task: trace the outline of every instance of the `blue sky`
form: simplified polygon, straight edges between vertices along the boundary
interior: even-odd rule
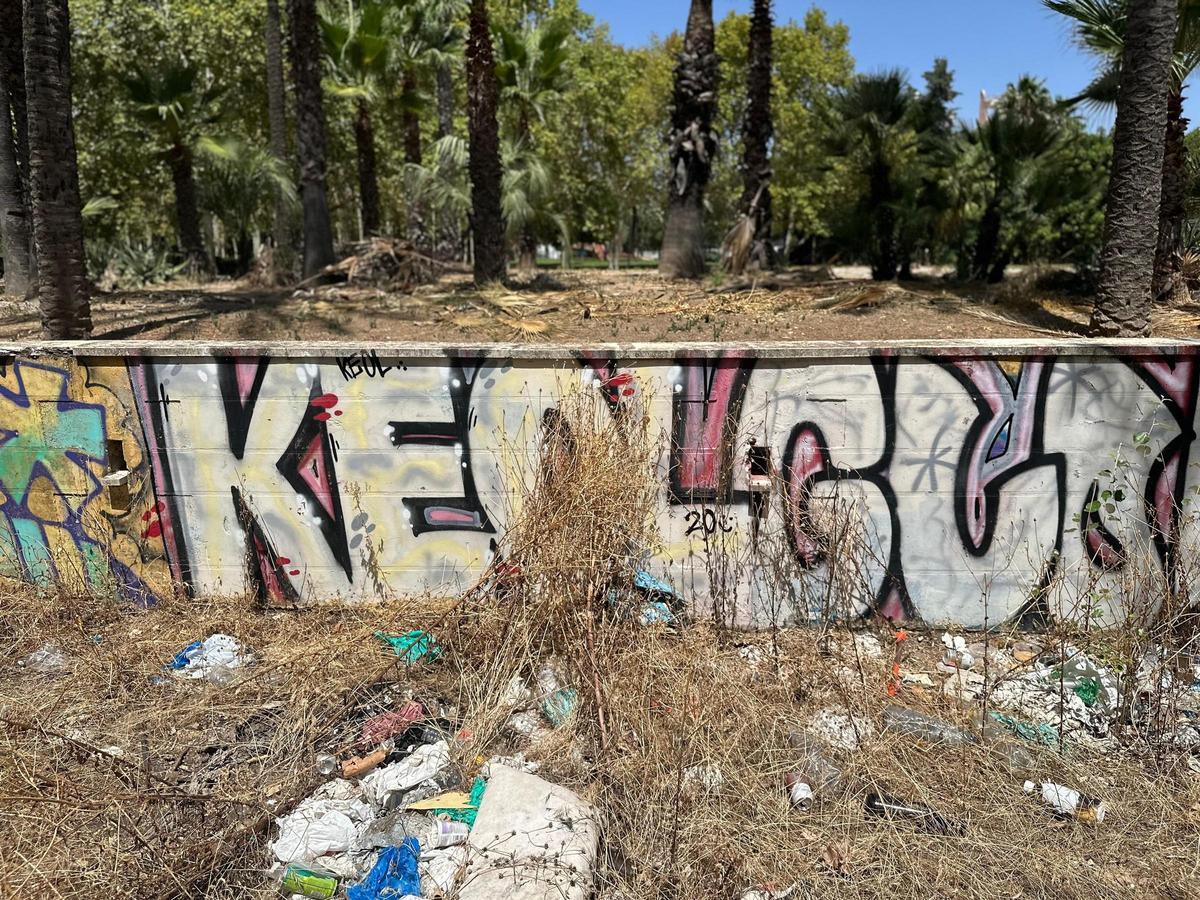
[[[850,27],[850,48],[860,72],[899,65],[918,84],[934,57],[946,56],[954,72],[960,113],[974,118],[981,88],[994,96],[1019,75],[1030,73],[1042,78],[1055,94],[1071,95],[1087,83],[1094,71],[1094,61],[1072,43],[1070,29],[1062,19],[1046,10],[1039,0],[821,0],[816,4],[825,10],[831,20],[841,20]],[[690,0],[580,0],[580,7],[609,24],[614,39],[629,46],[643,43],[652,34],[664,35],[685,25]],[[811,0],[775,0],[776,21],[802,20]],[[731,10],[749,12],[752,0],[714,0],[714,15],[719,19]],[[1111,119],[1102,114],[1088,116],[1094,126],[1109,126]]]

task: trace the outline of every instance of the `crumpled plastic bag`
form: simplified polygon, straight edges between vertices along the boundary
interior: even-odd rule
[[[69,666],[69,658],[59,647],[52,643],[46,642],[39,649],[30,654],[21,661],[21,665],[28,671],[54,676],[64,674]]]
[[[433,896],[437,894],[449,895],[453,890],[460,873],[468,858],[468,848],[464,844],[447,848],[427,850],[422,853],[420,858],[419,869],[426,896]]]
[[[374,770],[361,779],[362,789],[367,798],[381,806],[387,794],[393,791],[406,791],[433,777],[450,765],[449,747],[446,741],[439,741],[433,744],[422,745],[403,759]]]
[[[219,672],[236,669],[250,664],[255,660],[252,654],[243,652],[241,645],[233,636],[217,633],[201,641],[192,642],[180,651],[165,667],[174,670],[175,674],[181,677],[196,679],[206,678],[211,680]]]
[[[363,881],[347,889],[347,900],[396,900],[408,896],[421,897],[421,889],[418,862],[420,858],[420,845],[416,838],[406,838],[399,847],[390,847],[381,851],[374,866]]]
[[[277,819],[278,837],[269,847],[281,863],[308,862],[327,854],[343,853],[355,847],[359,834],[375,816],[372,807],[364,801],[355,785],[342,779],[336,779],[325,784],[303,801],[287,816]]]

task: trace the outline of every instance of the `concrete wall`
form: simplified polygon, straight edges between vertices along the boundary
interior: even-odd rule
[[[196,593],[250,590],[273,600],[355,599],[379,592],[457,591],[474,582],[504,525],[513,494],[502,447],[536,447],[541,418],[570,382],[590,384],[613,414],[643,401],[664,437],[660,523],[664,546],[652,565],[693,601],[710,597],[708,553],[717,541],[740,554],[738,601],[742,618],[802,618],[826,585],[836,553],[816,506],[834,495],[856,503],[866,550],[859,587],[838,587],[854,612],[977,625],[1015,619],[1062,603],[1040,588],[1065,585],[1087,605],[1119,610],[1121,582],[1145,555],[1161,577],[1188,582],[1194,527],[1188,504],[1196,489],[1197,346],[1147,341],[1043,346],[998,341],[956,346],[901,342],[891,345],[632,346],[579,349],[491,347],[131,344],[93,342],[0,348],[0,575],[36,583],[113,590],[143,602],[185,587]],[[770,451],[775,478],[765,520],[752,517],[746,451],[750,440]],[[757,532],[772,527],[783,540],[788,567],[757,552]],[[131,472],[125,501],[117,474],[123,469]]]

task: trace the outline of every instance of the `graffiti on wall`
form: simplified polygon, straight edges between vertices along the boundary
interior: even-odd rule
[[[782,530],[797,582],[828,580],[837,548],[822,523],[828,499],[851,498],[867,539],[865,589],[852,603],[854,613],[978,625],[1056,614],[1047,589],[1065,573],[1095,589],[1133,563],[1133,544],[1141,539],[1176,587],[1189,578],[1179,551],[1195,533],[1188,503],[1197,490],[1194,456],[1200,375],[1195,349],[1143,347],[1115,356],[1034,352],[1010,359],[957,351],[916,358],[886,351],[839,358],[758,358],[751,350],[643,361],[585,352],[557,360],[496,358],[475,354],[405,360],[370,348],[334,358],[205,357],[8,360],[0,373],[0,574],[36,584],[116,591],[141,603],[174,592],[250,592],[264,602],[292,604],[393,592],[460,591],[484,569],[520,494],[505,454],[536,452],[538,429],[569,383],[589,385],[612,417],[644,408],[663,436],[659,571],[701,606],[711,591],[704,556],[717,530],[749,549],[743,620],[762,620],[767,604],[753,572],[755,537],[767,517]],[[769,501],[757,500],[747,459],[750,446],[771,481]],[[127,472],[126,494],[108,490]]]

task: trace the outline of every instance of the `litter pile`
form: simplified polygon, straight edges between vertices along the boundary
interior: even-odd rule
[[[449,266],[418,250],[410,242],[393,238],[375,237],[353,246],[351,254],[326,269],[325,273],[344,277],[349,285],[384,287],[402,292],[411,291],[414,287],[434,281]]]
[[[505,884],[522,883],[523,897],[584,897],[597,851],[598,827],[594,811],[572,791],[540,779],[523,755],[492,757],[469,779],[451,758],[468,756],[473,740],[469,729],[456,729],[439,703],[404,698],[397,707],[364,719],[352,755],[321,751],[315,757],[316,770],[331,778],[278,821],[270,850],[278,864],[269,871],[285,893],[322,898],[334,897],[342,886],[349,900],[437,897],[488,898],[501,896]],[[542,688],[543,721],[517,729],[527,736],[565,721],[573,705],[568,690],[552,682]],[[423,658],[436,659],[438,647],[428,634],[411,632],[403,637],[378,633],[410,666]],[[517,678],[514,685],[514,709],[532,694]],[[514,710],[509,722],[516,720],[531,713]],[[549,666],[538,680],[551,678]]]

